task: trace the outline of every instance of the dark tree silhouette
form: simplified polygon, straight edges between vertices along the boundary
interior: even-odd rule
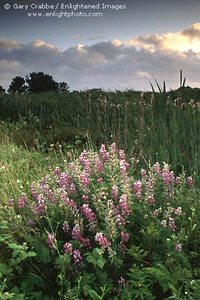
[[[11,93],[23,93],[25,92],[27,87],[25,86],[25,82],[24,78],[20,76],[16,76],[15,79],[14,77],[8,89],[8,92]]]
[[[54,92],[58,91],[58,83],[53,80],[53,77],[47,74],[45,74],[42,72],[33,72],[28,75],[30,76],[26,76],[26,81],[28,85],[28,91],[31,93],[50,92]]]
[[[69,92],[69,85],[65,82],[60,82],[58,85],[58,90],[60,93]]]
[[[5,92],[5,90],[0,84],[0,94]]]

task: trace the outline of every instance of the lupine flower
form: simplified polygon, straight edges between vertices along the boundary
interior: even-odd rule
[[[83,259],[81,255],[81,252],[79,250],[75,250],[74,249],[73,254],[74,261],[77,267],[81,266],[82,264],[82,259]]]
[[[128,202],[127,204],[127,199],[126,195],[122,195],[120,198],[119,203],[120,209],[121,207],[122,215],[128,215],[130,214],[129,207]]]
[[[87,203],[89,198],[87,195],[83,195],[82,197]]]
[[[160,226],[165,227],[167,226],[167,222],[168,221],[164,220],[160,222]]]
[[[79,159],[80,162],[84,162],[84,161],[88,156],[88,152],[85,150],[80,154]]]
[[[177,252],[181,252],[182,250],[182,245],[180,244],[176,244],[176,247],[175,248]]]
[[[67,206],[71,208],[74,212],[77,212],[77,205],[75,201],[71,199],[69,199],[67,195],[66,195],[63,193],[65,192],[61,193],[61,195]]]
[[[119,156],[120,160],[125,160],[125,154],[124,150],[119,150]]]
[[[70,193],[73,194],[77,192],[76,189],[75,184],[73,183],[71,183],[70,188]]]
[[[146,181],[147,178],[146,171],[145,169],[141,169],[142,181]]]
[[[125,287],[126,285],[125,279],[121,276],[119,280],[118,279],[118,283],[121,287]]]
[[[88,248],[91,248],[90,239],[88,238],[83,238],[82,236],[81,241],[81,242],[83,245],[84,246]]]
[[[111,144],[110,148],[110,152],[113,154],[115,154],[117,150],[116,144],[114,143],[112,144]]]
[[[191,176],[187,178],[188,185],[192,188],[193,186],[193,178]]]
[[[70,243],[65,243],[64,246],[64,250],[65,254],[66,254],[70,253],[72,256],[72,244]]]
[[[80,208],[80,212],[85,216],[85,218],[89,220],[89,222],[94,222],[96,220],[95,215],[95,214],[91,209],[90,207],[89,209],[89,204],[82,204],[84,205]]]
[[[153,166],[155,173],[156,171],[156,175],[159,176],[161,175],[160,165],[157,161],[154,165],[154,168]]]
[[[37,198],[38,194],[33,184],[32,183],[30,188],[32,197]]]
[[[120,233],[121,237],[121,240],[126,243],[128,242],[130,238],[128,233],[123,234],[125,233],[123,232]]]
[[[87,187],[90,183],[90,178],[88,173],[84,170],[80,175],[80,181],[84,189],[84,191],[87,191]]]
[[[97,181],[99,185],[99,186],[103,183],[103,179],[102,178],[98,178]]]
[[[119,214],[118,213],[116,222],[118,227],[119,227],[125,224],[125,219]]]
[[[50,249],[53,254],[54,247],[55,248],[56,247],[56,243],[54,234],[53,233],[49,233],[48,236],[48,242],[47,240]]]
[[[152,183],[149,181],[147,182],[146,183],[147,194],[148,204],[151,206],[155,205],[155,203],[154,192]]]
[[[60,175],[61,175],[60,167],[56,167],[54,170],[55,175],[59,176]]]
[[[70,227],[67,221],[64,221],[63,226],[63,230],[65,234],[69,232],[70,231]]]
[[[98,156],[99,155],[95,155],[94,162],[98,172],[100,174],[104,172],[104,167]]]
[[[169,221],[168,225],[171,231],[175,231],[176,227],[174,218],[169,217]]]
[[[168,186],[170,181],[170,176],[169,167],[165,162],[164,167],[162,171],[162,173],[164,184]]]
[[[130,164],[129,164],[124,160],[120,160],[120,173],[122,174],[126,174],[126,172],[130,166]]]
[[[79,225],[75,225],[73,228],[72,233],[72,239],[76,240],[81,242],[82,238],[80,226]]]
[[[161,207],[157,209],[153,212],[153,216],[158,216],[161,212],[162,214],[162,208]]]
[[[8,206],[13,207],[14,207],[14,199],[13,198],[9,198],[8,201]]]
[[[118,188],[115,184],[112,188],[111,194],[112,198],[117,200],[118,198]]]
[[[110,155],[109,152],[107,152],[104,144],[102,144],[100,150],[99,151],[101,155],[103,161],[106,161],[110,159]]]
[[[137,200],[141,200],[142,186],[142,182],[138,180],[134,182],[134,189],[133,187],[135,194],[135,196]]]
[[[175,183],[178,184],[180,183],[180,177],[177,176],[175,180]]]
[[[106,239],[107,238],[103,236],[103,233],[99,232],[101,233],[96,233],[95,237],[95,241],[97,241],[102,248],[109,248],[110,244],[111,246],[111,242],[110,242]]]
[[[179,207],[173,210],[173,211],[175,215],[181,215],[182,214],[182,210],[181,207]]]
[[[25,208],[25,195],[21,194],[21,196],[18,200],[18,207],[21,209]]]

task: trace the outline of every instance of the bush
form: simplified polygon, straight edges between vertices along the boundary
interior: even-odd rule
[[[7,206],[2,207],[0,229],[1,235],[0,242],[3,246],[0,251],[2,259],[0,270],[3,279],[7,278],[7,289],[30,299],[102,299],[114,300],[143,299],[199,299],[200,295],[199,268],[199,204],[197,192],[191,177],[186,178],[184,173],[177,178],[166,163],[162,167],[157,163],[147,170],[141,169],[141,179],[134,178],[134,159],[131,164],[126,162],[124,150],[117,150],[115,144],[111,144],[108,151],[103,144],[99,153],[84,150],[76,160],[69,152],[62,165],[50,170],[39,182],[32,183],[29,195],[22,193],[19,199],[9,199]]]

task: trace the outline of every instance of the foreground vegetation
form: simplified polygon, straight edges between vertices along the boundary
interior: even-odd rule
[[[64,94],[16,95],[0,95],[0,100],[3,108],[0,112],[1,123],[0,168],[0,193],[1,199],[0,224],[0,299],[123,299],[200,299],[199,253],[200,247],[199,174],[200,170],[199,153],[199,136],[200,114],[198,103],[198,91],[186,87],[167,93],[141,93],[132,91],[122,92],[107,92],[94,90],[89,92],[76,92]]]

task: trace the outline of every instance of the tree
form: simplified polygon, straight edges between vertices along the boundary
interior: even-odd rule
[[[0,94],[5,93],[5,89],[0,85]]]
[[[8,89],[8,92],[11,93],[23,93],[25,92],[27,87],[25,86],[25,82],[24,78],[20,76],[16,76],[15,79],[14,77]]]
[[[33,72],[28,75],[30,76],[26,76],[26,81],[28,85],[28,91],[31,93],[50,92],[54,92],[58,91],[58,83],[53,80],[53,77],[47,74],[45,74],[42,72]]]
[[[58,90],[60,93],[69,92],[69,85],[65,82],[60,82],[58,85]]]

